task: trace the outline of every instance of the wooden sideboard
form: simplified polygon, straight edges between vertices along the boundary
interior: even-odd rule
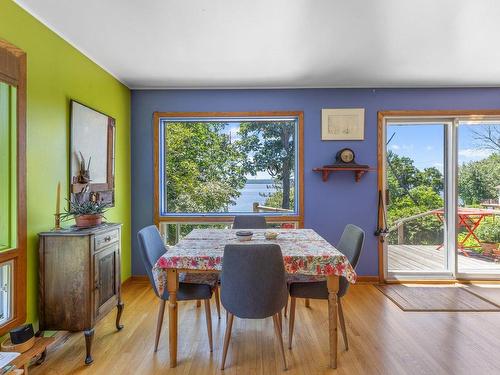
[[[85,363],[89,365],[93,361],[91,353],[95,323],[117,306],[116,329],[121,330],[120,320],[124,305],[121,300],[120,258],[121,236],[121,224],[106,223],[97,227],[86,229],[69,228],[57,231],[39,233],[39,317],[40,331],[50,330],[83,331],[86,343],[86,356]]]

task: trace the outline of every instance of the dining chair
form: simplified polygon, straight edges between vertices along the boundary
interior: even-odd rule
[[[152,270],[157,261],[167,250],[156,226],[152,225],[142,229],[138,232],[139,252],[151,284],[155,293],[161,300],[158,317],[154,351],[156,352],[158,348],[166,303],[169,297],[167,287],[162,295],[159,294],[154,281]],[[218,280],[218,274],[199,274],[181,273],[179,276],[179,283],[177,297],[177,301],[204,300],[209,344],[210,351],[213,352],[210,299],[214,290],[217,286]],[[194,278],[189,275],[195,275]]]
[[[222,304],[228,312],[228,317],[224,339],[221,369],[224,369],[232,328],[234,316],[245,319],[263,319],[272,316],[275,336],[279,344],[284,370],[287,367],[283,344],[281,324],[279,316],[287,298],[286,280],[282,254],[280,246],[275,244],[266,244],[244,245],[234,244],[225,246],[224,251],[221,276],[221,300]]]
[[[235,215],[232,227],[234,229],[266,229],[267,225],[265,217],[261,216],[247,215]]]
[[[328,290],[326,280],[320,280],[314,276],[312,278],[307,276],[297,275],[298,277],[292,277],[289,281],[289,293],[291,297],[289,317],[289,342],[288,346],[291,350],[294,326],[296,298],[304,298],[328,300]],[[363,246],[365,235],[364,231],[360,228],[349,223],[345,228],[338,244],[336,248],[345,255],[354,269],[356,269]],[[346,350],[348,350],[348,341],[342,305],[342,298],[347,292],[350,283],[344,277],[340,277],[339,284],[339,289],[337,294],[338,300],[338,311],[340,324],[343,338]]]

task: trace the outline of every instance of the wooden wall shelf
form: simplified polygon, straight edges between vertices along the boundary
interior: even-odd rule
[[[358,182],[364,174],[370,171],[375,171],[375,168],[363,167],[320,167],[316,168],[312,168],[314,172],[320,172],[322,175],[322,179],[325,183],[328,180],[330,173],[341,171],[350,171],[354,172],[354,177],[356,182]]]

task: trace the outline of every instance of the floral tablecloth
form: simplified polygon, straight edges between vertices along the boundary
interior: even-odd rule
[[[274,243],[280,245],[286,272],[290,274],[313,275],[327,276],[332,275],[344,276],[351,283],[356,282],[356,273],[345,256],[315,232],[310,229],[272,229],[279,233],[277,240],[266,240],[264,234],[267,230],[251,230],[254,234],[251,242],[242,242],[238,241],[235,234],[237,230],[229,229],[196,229],[161,256],[153,268],[154,279],[159,293],[163,293],[166,286],[166,269],[171,268],[190,270],[199,270],[220,272],[222,268],[223,252],[226,244],[262,244]]]

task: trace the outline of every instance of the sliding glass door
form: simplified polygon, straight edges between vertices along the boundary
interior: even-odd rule
[[[457,132],[458,167],[457,172],[458,187],[457,222],[457,268],[458,274],[472,277],[500,276],[500,270],[500,204],[500,121],[469,121],[458,121]]]
[[[401,121],[397,120],[386,123],[385,172],[388,228],[389,232],[386,242],[387,273],[389,277],[401,275],[419,278],[435,274],[451,276],[450,249],[447,238],[447,202],[448,152],[449,148],[447,134],[450,130],[450,123],[441,122]]]
[[[384,269],[385,277],[389,279],[447,279],[451,278],[490,279],[500,278],[500,120],[492,118],[477,120],[456,117],[432,118],[412,116],[408,118],[385,118],[383,124],[383,185],[385,192],[385,211],[387,219],[388,235],[383,245]]]

